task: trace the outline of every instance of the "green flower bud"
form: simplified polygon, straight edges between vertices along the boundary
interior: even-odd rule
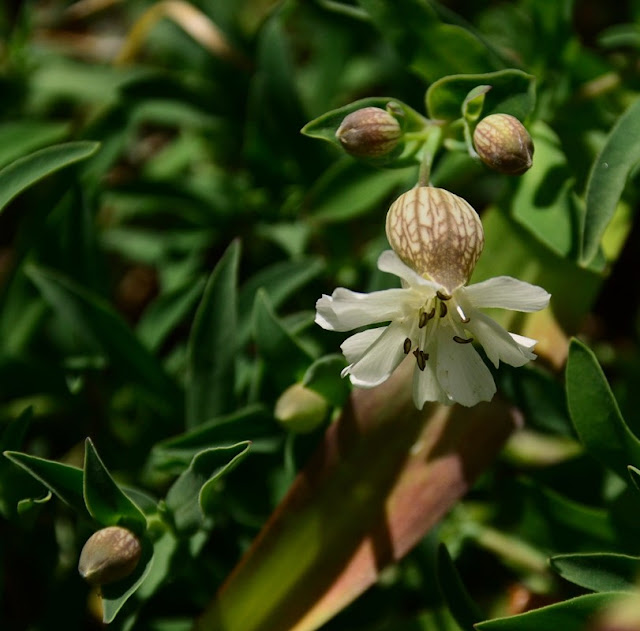
[[[336,136],[345,150],[351,155],[361,158],[377,158],[387,155],[396,148],[402,135],[401,129],[397,120],[385,110],[375,107],[367,107],[355,111],[345,117],[337,131]]]
[[[491,168],[501,173],[511,175],[520,175],[531,167],[534,148],[532,140],[526,129],[518,119],[508,114],[493,114],[480,121],[474,131],[473,140],[476,151],[483,162]]]
[[[308,433],[317,428],[325,418],[328,408],[328,403],[326,399],[315,391],[297,383],[285,390],[279,398],[275,407],[274,416],[285,428],[295,433]]]
[[[142,548],[139,540],[130,530],[117,526],[112,526],[97,531],[86,542],[81,553],[78,565],[78,570],[82,577],[93,585],[101,585],[118,581],[130,575],[135,569],[141,556]]]

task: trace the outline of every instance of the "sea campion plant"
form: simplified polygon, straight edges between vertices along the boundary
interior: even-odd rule
[[[456,2],[460,16],[439,0],[348,0],[5,3],[0,12],[0,411],[0,629],[93,629],[106,623],[116,631],[491,631],[635,629],[638,625],[640,442],[638,438],[639,312],[635,286],[640,118],[637,72],[637,2],[593,8],[568,1]]]

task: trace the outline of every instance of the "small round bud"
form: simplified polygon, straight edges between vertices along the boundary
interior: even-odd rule
[[[393,151],[399,143],[402,133],[399,123],[393,116],[383,109],[375,107],[368,107],[354,111],[345,117],[337,131],[336,136],[345,150],[353,156],[363,158],[378,158],[386,155]]]
[[[305,433],[313,431],[322,423],[327,413],[328,403],[325,398],[313,390],[304,386],[300,383],[296,383],[285,390],[279,398],[275,407],[274,416],[285,428],[295,433]]]
[[[518,119],[508,114],[493,114],[480,121],[474,131],[473,140],[476,151],[483,162],[491,168],[501,173],[511,175],[520,175],[531,167],[534,148],[532,140],[526,129]]]
[[[141,556],[142,548],[139,540],[130,530],[117,526],[112,526],[97,531],[89,538],[82,549],[78,565],[78,570],[82,577],[93,585],[102,585],[120,580],[130,575],[135,569]]]
[[[402,261],[424,277],[438,283],[449,293],[466,283],[472,272],[484,246],[484,235],[481,221],[474,209],[463,199],[443,189],[432,187],[417,187],[403,194],[390,207],[386,220],[386,232],[390,245]]]

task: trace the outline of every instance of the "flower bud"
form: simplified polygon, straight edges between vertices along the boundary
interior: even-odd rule
[[[337,131],[336,136],[345,150],[353,156],[363,158],[378,158],[389,154],[398,144],[402,133],[399,123],[393,116],[383,109],[375,107],[367,107],[355,111],[345,117]]]
[[[97,531],[86,542],[81,553],[78,565],[78,571],[85,580],[94,585],[100,585],[114,582],[129,576],[135,569],[141,556],[142,548],[139,540],[130,530],[117,526],[112,526]]]
[[[501,173],[511,175],[520,175],[531,167],[534,148],[532,140],[526,129],[518,119],[508,114],[493,114],[480,121],[474,131],[473,140],[476,151],[483,162],[491,168]]]
[[[296,383],[285,390],[277,401],[274,414],[276,419],[287,429],[295,433],[305,433],[313,431],[322,423],[327,413],[328,403],[325,398],[313,390],[304,386],[300,383]]]
[[[484,235],[481,221],[474,209],[463,199],[443,189],[432,187],[417,187],[403,194],[390,207],[386,220],[386,232],[390,245],[402,261],[424,277],[439,284],[449,293],[466,283],[472,272],[484,246]]]

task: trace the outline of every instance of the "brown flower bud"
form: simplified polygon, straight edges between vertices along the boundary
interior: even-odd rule
[[[390,207],[386,220],[386,232],[390,245],[402,261],[421,275],[439,284],[449,293],[466,283],[472,272],[484,246],[484,234],[482,224],[475,210],[463,199],[443,189],[432,187],[419,187],[404,193]]]
[[[130,530],[117,526],[112,526],[96,531],[87,541],[82,550],[78,565],[78,571],[85,580],[94,585],[100,585],[114,582],[129,576],[135,569],[139,561],[142,550],[140,540]]]
[[[313,390],[304,386],[300,383],[296,383],[285,390],[276,402],[274,416],[285,428],[295,433],[306,433],[312,431],[321,424],[327,414],[328,403],[325,398]]]
[[[362,158],[378,158],[389,154],[398,144],[402,134],[400,126],[397,120],[385,110],[375,107],[367,107],[355,111],[345,117],[337,131],[336,136],[345,150],[351,155]]]
[[[534,148],[532,140],[526,129],[518,119],[508,114],[493,114],[480,121],[474,131],[473,140],[476,151],[483,162],[491,168],[501,173],[511,175],[520,175],[531,167]]]

